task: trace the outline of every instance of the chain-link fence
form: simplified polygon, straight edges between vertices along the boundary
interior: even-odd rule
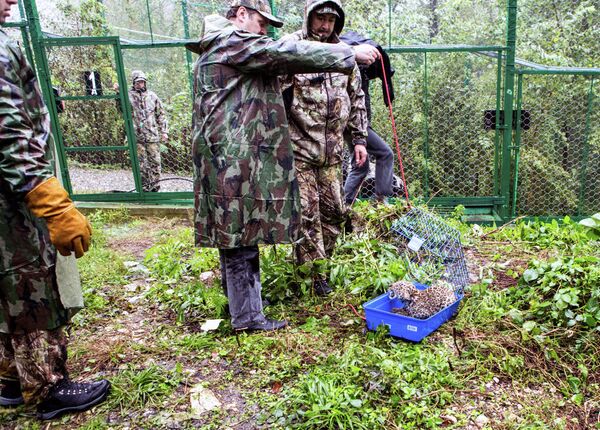
[[[518,161],[516,192],[516,213],[520,215],[561,216],[567,215],[576,216],[600,212],[600,106],[598,95],[600,72],[596,75],[564,74],[529,74],[525,71],[519,77],[519,102],[522,111],[527,113],[528,120],[523,122],[517,131],[516,142]]]

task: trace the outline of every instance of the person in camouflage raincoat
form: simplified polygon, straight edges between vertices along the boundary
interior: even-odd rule
[[[351,136],[358,162],[366,160],[367,116],[359,69],[356,65],[350,75],[329,72],[325,73],[298,74],[284,78],[282,82],[288,107],[288,117],[302,202],[301,241],[294,247],[298,264],[326,258],[332,254],[336,240],[346,219],[346,210],[343,189],[342,163],[344,151],[344,130]],[[340,42],[339,36],[344,26],[344,12],[340,0],[307,0],[305,12],[303,29],[282,39],[288,41],[302,40],[324,42],[335,45],[346,45]],[[331,289],[321,274],[314,273],[314,288],[316,295],[330,294]],[[378,55],[374,49],[366,47],[372,54],[371,62]]]
[[[132,72],[132,86],[128,92],[128,96],[132,110],[133,123],[136,137],[137,151],[143,190],[147,192],[156,192],[160,191],[161,163],[160,142],[168,142],[168,121],[161,100],[154,92],[147,89],[147,78],[143,72],[137,70]]]
[[[222,281],[229,299],[232,326],[236,329],[270,330],[283,327],[285,322],[267,320],[262,312],[258,251],[258,244],[292,243],[298,239],[300,204],[292,149],[278,75],[324,71],[351,73],[355,66],[355,54],[349,46],[291,41],[274,41],[266,36],[267,24],[282,26],[282,22],[272,15],[267,0],[233,0],[226,18],[216,15],[206,16],[201,41],[187,46],[200,55],[194,69],[193,158],[195,169],[195,236],[197,246],[220,248]]]
[[[55,268],[58,252],[67,256],[74,252],[78,258],[88,249],[91,231],[86,219],[75,207],[53,173],[51,150],[50,120],[33,71],[27,62],[19,46],[0,29],[0,384],[0,406],[37,403],[39,415],[42,419],[52,418],[64,412],[87,409],[105,398],[108,391],[108,381],[89,384],[77,384],[69,381],[66,369],[67,343],[63,328],[68,321],[69,316],[60,299]],[[18,0],[0,0],[0,24],[10,13],[10,9]],[[79,395],[73,395],[73,390],[80,390]]]

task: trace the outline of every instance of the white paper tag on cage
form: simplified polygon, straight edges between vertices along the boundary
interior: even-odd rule
[[[409,249],[415,252],[419,251],[424,242],[425,241],[416,236],[413,236],[407,245]]]
[[[411,325],[407,325],[406,327],[408,331],[417,332],[418,330],[419,329],[415,326]]]

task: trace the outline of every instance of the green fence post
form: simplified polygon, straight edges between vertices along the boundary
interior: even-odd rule
[[[507,8],[508,10],[506,46],[507,48],[505,64],[504,97],[504,115],[503,134],[501,188],[501,195],[504,199],[499,214],[503,219],[507,219],[510,213],[510,190],[511,168],[511,149],[512,139],[514,90],[515,72],[516,41],[517,23],[517,0],[508,0]]]
[[[424,54],[424,92],[423,96],[424,110],[424,127],[423,131],[424,135],[424,148],[423,146],[425,160],[424,183],[424,196],[428,199],[430,195],[429,182],[429,134],[429,104],[428,81],[428,70],[427,51]]]
[[[48,108],[51,120],[51,129],[54,139],[54,149],[58,158],[58,165],[64,188],[72,195],[72,187],[68,171],[66,156],[59,124],[58,115],[56,108],[49,71],[49,67],[45,49],[43,45],[43,34],[41,28],[39,17],[35,0],[24,0],[24,5],[27,17],[28,25],[30,32],[32,49],[35,61],[38,79],[42,93]]]
[[[585,185],[587,178],[587,170],[589,158],[589,139],[591,127],[591,115],[593,110],[594,100],[594,76],[591,77],[590,87],[588,95],[588,106],[586,114],[586,122],[585,135],[583,145],[584,143],[583,163],[581,172],[579,197],[577,213],[578,216],[584,215],[588,215],[583,212]]]
[[[148,19],[150,35],[152,44],[154,42],[152,24],[152,20],[150,8],[148,0],[146,0],[146,6]]]
[[[500,151],[500,131],[501,129],[500,118],[502,107],[502,52],[499,50],[497,60],[497,70],[496,93],[496,113],[495,122],[494,145],[494,171],[493,175],[494,191],[494,195],[500,195],[500,185],[499,181],[500,167],[500,161],[499,157]]]
[[[521,119],[522,105],[523,83],[523,75],[518,73],[517,94],[517,119],[514,148],[515,159],[514,170],[514,177],[512,193],[512,201],[511,216],[516,218],[517,204],[517,197],[520,156],[521,136]]]
[[[182,14],[184,30],[184,37],[186,40],[190,40],[189,22],[188,9],[188,0],[182,0],[181,4],[182,6]],[[191,65],[193,61],[191,52],[187,49],[185,49],[186,61],[190,93],[192,104],[194,99],[193,88],[193,79],[192,74]]]
[[[269,37],[276,39],[278,35],[277,30],[273,26],[269,26],[268,33]],[[277,11],[276,7],[275,0],[269,0],[269,3],[271,7],[272,13],[272,14],[276,16],[277,15]]]
[[[392,0],[388,0],[388,48],[391,48],[392,30]]]
[[[143,193],[137,150],[136,139],[134,130],[133,119],[131,108],[129,101],[127,81],[124,69],[124,64],[121,47],[119,39],[117,39],[117,43],[113,45],[115,60],[115,65],[117,73],[117,78],[120,90],[119,93],[119,100],[121,107],[122,116],[124,123],[126,136],[129,148],[130,159],[135,186],[137,192]]]
[[[32,51],[28,33],[27,32],[27,26],[21,26],[20,28],[24,47],[26,56],[28,61],[32,67],[35,67],[34,57]],[[21,0],[19,0],[18,5],[19,11],[22,19],[27,17]]]

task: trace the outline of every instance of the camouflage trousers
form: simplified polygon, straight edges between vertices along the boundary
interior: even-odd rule
[[[161,169],[161,165],[160,142],[154,141],[138,140],[137,149],[139,163],[143,189],[146,192],[159,191],[160,187]]]
[[[24,334],[0,334],[0,379],[20,381],[22,393],[25,403],[34,404],[44,399],[52,386],[67,377],[66,363],[67,357],[67,338],[62,327],[52,330],[38,330]]]
[[[319,167],[301,162],[296,162],[296,171],[299,184],[301,199],[301,215],[300,240],[295,246],[296,259],[299,264],[320,259],[324,259],[331,256],[337,238],[341,232],[342,226],[346,219],[347,211],[344,200],[342,168],[341,163],[330,166]]]

